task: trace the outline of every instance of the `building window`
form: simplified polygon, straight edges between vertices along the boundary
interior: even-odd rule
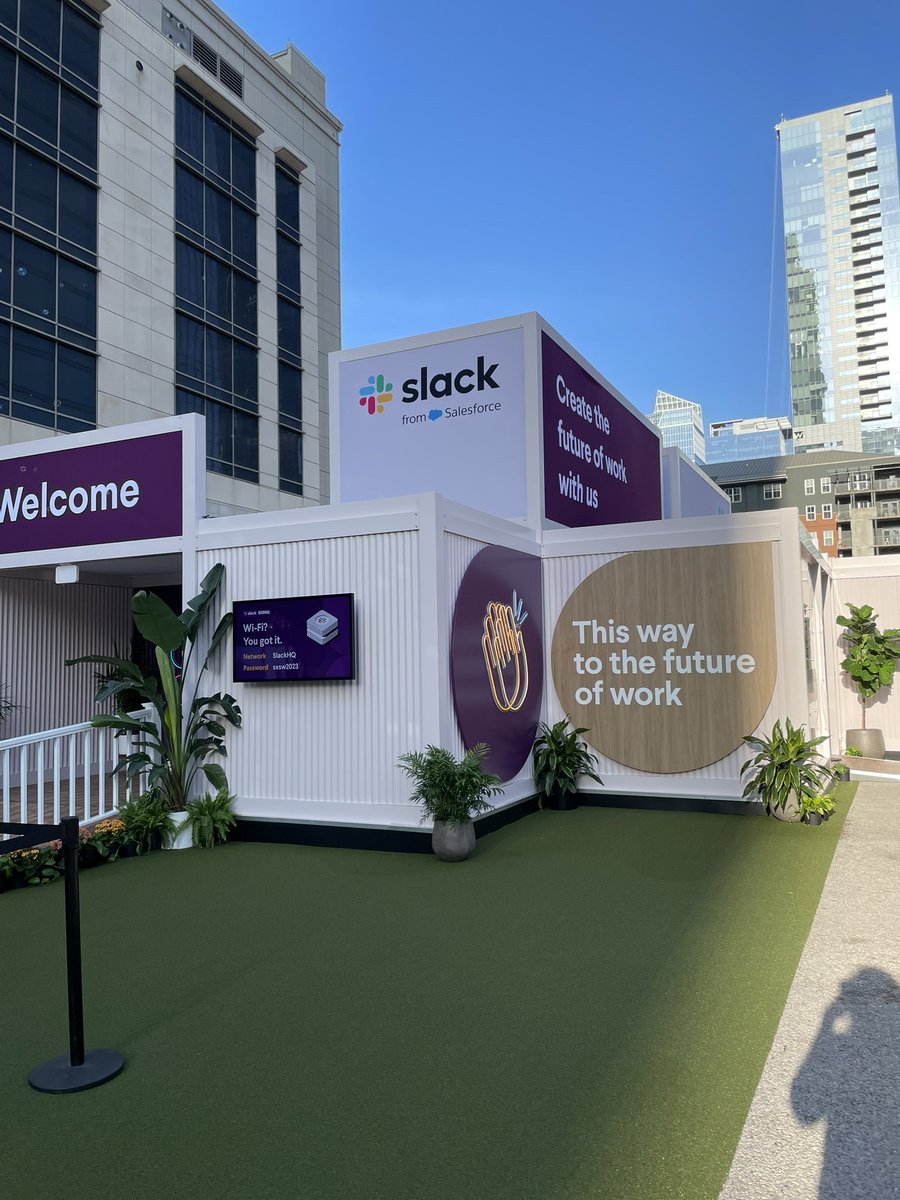
[[[833,506],[830,504],[823,504],[821,510],[822,520],[831,520],[833,517]]]
[[[804,479],[804,493],[807,497],[815,494],[815,480],[810,478]]]
[[[300,218],[300,175],[286,164],[276,161],[276,242],[277,288],[279,452],[279,489],[298,495],[303,495],[302,455],[303,451],[302,422],[301,265]]]
[[[782,484],[778,483],[769,483],[763,485],[763,500],[777,500],[782,498]]]
[[[176,93],[176,164],[175,187],[176,231],[176,412],[201,412],[206,416],[207,470],[258,483],[258,363],[255,194],[256,190],[255,143],[191,89],[179,84]]]
[[[822,494],[830,494],[832,491],[832,479],[829,477],[822,477],[819,482],[820,484],[820,490]]]
[[[62,432],[84,431],[96,425],[97,241],[97,88],[100,28],[97,19],[81,6],[55,0],[0,0],[0,414]]]
[[[813,521],[816,519],[816,505],[808,505],[805,510],[806,520]]]
[[[823,546],[828,547],[832,547],[834,544],[834,531],[827,530],[822,532]]]
[[[743,496],[742,488],[740,487],[731,486],[723,489],[732,504],[741,503]]]

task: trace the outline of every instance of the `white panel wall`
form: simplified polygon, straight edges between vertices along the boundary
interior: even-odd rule
[[[440,652],[443,668],[439,675],[440,689],[442,742],[458,757],[465,751],[455,716],[449,669],[450,634],[456,597],[467,568],[477,553],[488,545],[497,545],[540,556],[540,546],[533,533],[520,525],[438,499],[439,520],[438,525],[443,541],[443,565],[446,602],[439,612]],[[531,784],[531,761],[529,757],[517,776],[505,785],[504,794],[493,801],[495,808],[507,805],[534,793]]]
[[[588,537],[580,530],[554,531],[544,535],[544,587],[545,621],[548,655],[554,626],[568,597],[590,573],[623,553],[677,547],[767,541],[772,544],[778,670],[772,700],[759,728],[769,729],[776,719],[788,716],[797,724],[809,720],[803,646],[799,541],[796,518],[774,513],[740,515],[727,520],[717,517],[649,523],[596,531]],[[655,795],[689,796],[699,798],[735,798],[741,795],[740,768],[749,755],[743,745],[729,756],[696,772],[667,776],[638,771],[601,756],[599,770],[605,788],[586,781],[586,790]],[[565,716],[548,669],[546,680],[546,719],[550,724]],[[710,580],[710,587],[721,587],[721,581]],[[722,603],[728,603],[727,593],[723,592]]]
[[[397,755],[423,745],[421,672],[418,533],[411,530],[382,534],[316,538],[202,551],[198,567],[202,576],[217,560],[226,565],[222,611],[235,601],[345,591],[355,592],[357,680],[276,684],[233,684],[230,658],[224,652],[211,679],[211,690],[225,690],[235,695],[244,713],[244,729],[229,732],[229,781],[242,815],[314,820],[353,821],[359,806],[377,806],[372,823],[415,825],[418,814],[407,805],[402,776],[396,767]],[[333,811],[336,806],[347,806],[346,818]],[[390,814],[385,806],[400,806],[406,811]]]
[[[113,655],[117,650],[129,655],[131,642],[130,587],[81,584],[58,586],[53,582],[39,579],[6,576],[0,577],[0,629],[2,633],[2,658],[0,662],[0,689],[10,692],[14,700],[23,707],[13,712],[0,726],[0,740],[89,720],[95,714],[95,668],[87,664],[65,668],[64,659],[90,653]]]
[[[446,626],[444,655],[449,663],[450,638],[453,608],[458,590],[467,569],[475,555],[489,543],[448,532],[445,538],[445,548],[447,571],[448,594],[451,600],[450,619]],[[448,721],[449,733],[446,745],[458,758],[465,750],[455,716]],[[449,670],[440,678],[441,702],[450,714],[454,713],[452,690]]]

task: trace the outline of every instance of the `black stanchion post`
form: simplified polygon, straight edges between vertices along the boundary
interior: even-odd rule
[[[61,821],[64,867],[66,944],[68,998],[70,1062],[71,1067],[81,1067],[84,1063],[83,992],[81,956],[79,876],[78,852],[79,848],[79,823],[77,817],[68,817]]]
[[[79,848],[79,820],[75,817],[62,819],[59,829],[63,845],[65,881],[65,907],[69,1032],[69,1055],[57,1057],[35,1068],[29,1075],[29,1084],[38,1091],[55,1093],[80,1091],[97,1086],[116,1076],[124,1067],[124,1058],[119,1052],[104,1049],[84,1051],[84,1039],[78,856]]]

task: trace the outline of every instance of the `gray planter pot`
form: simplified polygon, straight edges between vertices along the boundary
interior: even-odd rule
[[[885,747],[883,733],[880,729],[847,729],[846,734],[846,745],[855,747],[861,751],[862,757],[876,759],[885,759]]]
[[[469,857],[474,849],[476,841],[474,827],[471,821],[459,824],[437,821],[433,825],[432,840],[432,848],[435,855],[442,861],[451,862],[463,861]]]

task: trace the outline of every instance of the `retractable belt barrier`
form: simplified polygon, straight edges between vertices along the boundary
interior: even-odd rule
[[[124,1057],[116,1051],[103,1049],[85,1050],[84,1045],[79,880],[79,821],[77,817],[63,818],[59,825],[0,822],[0,834],[17,835],[0,844],[4,853],[29,848],[46,841],[58,838],[62,841],[64,868],[69,1036],[69,1053],[50,1060],[34,1068],[29,1075],[29,1083],[35,1090],[52,1093],[75,1092],[98,1086],[117,1075],[124,1067]]]

